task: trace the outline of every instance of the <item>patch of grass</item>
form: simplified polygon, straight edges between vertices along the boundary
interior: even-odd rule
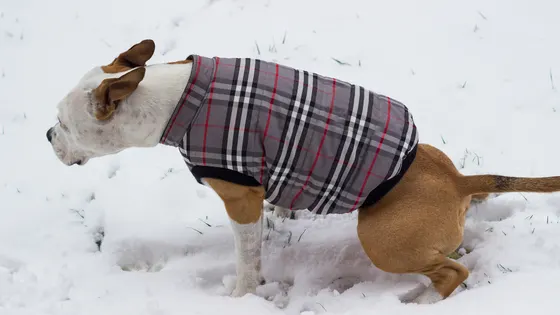
[[[104,39],[100,39],[100,40],[106,47],[111,48],[112,48],[112,45],[109,43]]]
[[[498,269],[504,273],[509,273],[514,272],[509,268],[505,267],[501,264],[497,264]]]
[[[258,44],[256,40],[255,43],[258,55],[261,55],[261,52]]]
[[[487,18],[481,11],[477,11],[480,16],[485,20],[487,20]]]
[[[269,52],[272,53],[277,53],[277,49],[273,38],[273,44],[269,46]]]
[[[308,229],[304,229],[304,230],[300,235],[298,239],[298,241],[299,243],[303,235],[306,231]]]
[[[289,234],[286,244],[285,243],[284,248],[288,245],[290,245],[292,236],[293,233],[290,231],[289,230]]]
[[[477,165],[480,166],[480,156],[477,155],[479,154],[477,154],[473,152],[473,153],[475,156],[472,161],[474,162],[475,158],[477,161]]]
[[[460,169],[462,169],[466,166],[465,165],[466,158],[468,154],[469,153],[467,149],[465,149],[464,155],[461,159],[459,165],[460,165]]]
[[[352,65],[348,63],[340,60],[333,57],[330,58],[332,59],[340,65],[345,66],[350,66]]]
[[[212,225],[203,220],[199,218],[199,220],[209,227],[212,227]]]
[[[459,253],[459,249],[457,249],[446,257],[454,260],[458,260],[460,258],[464,256],[463,254]],[[465,252],[465,254],[468,254],[472,252],[472,249],[464,248]]]
[[[94,235],[95,242],[97,246],[99,251],[101,251],[102,242],[103,242],[105,235],[104,229],[103,227],[99,227],[97,231]]]
[[[107,176],[108,176],[109,179],[114,178],[116,176],[117,172],[118,171],[120,167],[117,166],[117,167],[112,168],[109,172]]]
[[[453,252],[447,256],[449,258],[455,260],[457,260],[463,256],[461,255],[456,251]]]
[[[187,228],[189,228],[197,232],[202,235],[204,235],[202,234],[204,233],[199,230],[192,227],[187,226]]]
[[[267,217],[266,219],[267,221],[267,228],[273,230],[275,230],[275,227],[273,222]]]
[[[161,180],[165,179],[168,176],[170,176],[168,175],[172,173],[176,170],[173,168],[169,168],[160,179]]]
[[[82,219],[85,219],[85,216],[83,214],[83,209],[74,209],[70,208],[72,209],[68,209],[77,215]]]

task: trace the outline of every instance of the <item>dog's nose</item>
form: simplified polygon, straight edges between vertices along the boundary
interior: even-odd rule
[[[53,127],[52,129],[52,127],[47,131],[46,135],[49,142],[53,141],[52,140]]]

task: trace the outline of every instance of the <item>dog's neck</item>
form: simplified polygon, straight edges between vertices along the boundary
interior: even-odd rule
[[[140,147],[150,147],[158,144],[169,120],[175,109],[188,82],[191,72],[192,64],[159,64],[146,67],[146,73],[143,80],[135,92],[120,107],[124,113],[119,117],[125,117],[128,121],[121,125],[129,130],[123,134],[125,134],[131,137],[127,142]]]

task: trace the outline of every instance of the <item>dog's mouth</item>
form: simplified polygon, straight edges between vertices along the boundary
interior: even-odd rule
[[[81,166],[85,165],[88,161],[90,159],[86,158],[80,158],[82,159],[78,159],[71,163],[70,165],[76,165]]]
[[[68,166],[78,165],[81,166],[86,164],[89,158],[81,157],[87,155],[83,152],[73,152],[68,150],[66,144],[64,147],[59,139],[56,143],[50,135],[49,141],[53,149],[55,154],[60,161],[64,164]]]
[[[85,165],[88,159],[83,158],[81,159],[72,160],[68,161],[67,156],[68,154],[64,152],[61,150],[55,150],[55,152],[60,161],[64,163],[65,165],[70,166],[76,165],[81,166]]]

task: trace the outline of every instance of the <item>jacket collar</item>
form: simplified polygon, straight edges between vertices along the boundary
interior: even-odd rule
[[[216,65],[216,58],[210,58],[192,54],[188,56],[186,60],[192,60],[193,64],[190,77],[180,98],[175,109],[168,122],[160,139],[160,143],[176,147],[180,145],[184,136],[189,130],[192,123],[196,117],[200,107],[207,95],[213,76]]]

